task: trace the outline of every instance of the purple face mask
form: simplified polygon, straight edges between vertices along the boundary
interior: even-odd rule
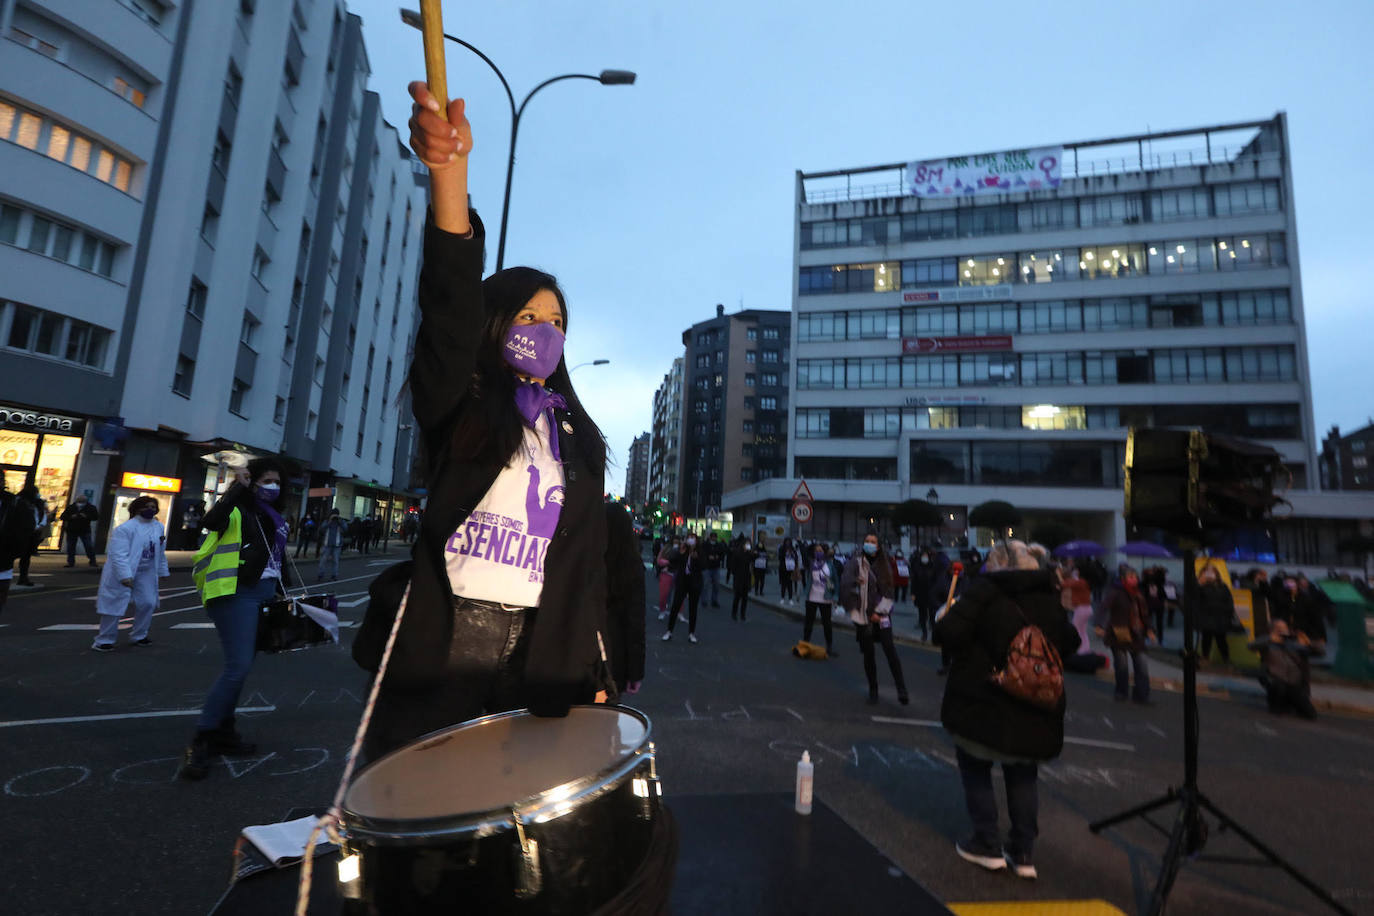
[[[530,325],[515,325],[510,328],[503,349],[505,361],[518,373],[541,379],[549,377],[556,368],[561,358],[565,339],[564,334],[550,322]]]

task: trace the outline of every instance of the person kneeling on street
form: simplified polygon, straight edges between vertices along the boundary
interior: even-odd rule
[[[1275,620],[1271,624],[1267,638],[1249,642],[1249,648],[1260,653],[1262,665],[1259,679],[1266,691],[1269,711],[1277,715],[1291,710],[1303,718],[1312,719],[1317,715],[1311,700],[1309,656],[1315,651],[1305,634],[1299,631],[1295,635],[1284,620]]]

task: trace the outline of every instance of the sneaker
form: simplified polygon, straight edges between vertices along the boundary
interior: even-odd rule
[[[1005,869],[1009,861],[1001,854],[993,854],[989,851],[981,850],[979,844],[972,840],[956,842],[956,852],[963,859],[978,865],[990,871],[999,871]]]
[[[661,638],[661,641],[670,641],[673,635],[671,631],[665,631]]]
[[[154,642],[149,638],[144,636],[144,638],[133,641],[131,645],[143,647],[151,646]]]
[[[1028,857],[1020,856],[1015,856],[1011,853],[1004,850],[1003,855],[1006,865],[1010,867],[1018,877],[1028,880],[1035,880],[1038,876],[1037,870]]]
[[[107,644],[102,644],[96,643],[91,646],[91,649],[96,652],[107,653],[111,652],[115,650],[115,646],[113,643]]]
[[[665,620],[669,612],[663,611],[657,614],[657,620]]]
[[[698,640],[694,633],[689,633],[688,638],[690,643],[697,644]]]

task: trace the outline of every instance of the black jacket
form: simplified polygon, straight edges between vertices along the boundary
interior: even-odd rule
[[[1198,605],[1195,623],[1200,632],[1225,633],[1230,627],[1235,615],[1234,600],[1229,588],[1217,581],[1204,585],[1199,585],[1197,591]]]
[[[64,533],[79,536],[90,533],[92,523],[99,520],[99,513],[97,509],[88,503],[83,506],[73,503],[63,513],[60,518],[64,525]]]
[[[1012,570],[985,574],[971,580],[961,599],[934,625],[937,638],[953,657],[947,680],[941,715],[946,730],[1006,755],[1039,760],[1053,759],[1062,751],[1065,702],[1053,710],[1045,710],[1014,698],[989,681],[993,672],[1005,664],[1007,650],[1013,638],[1029,621],[1039,627],[1064,657],[1075,652],[1080,640],[1060,603],[1053,571]]]
[[[410,560],[386,570],[370,586],[371,601],[352,648],[355,661],[368,671],[376,671],[407,580],[411,594],[386,676],[388,687],[419,689],[439,686],[447,673],[453,618],[452,593],[446,567],[445,544],[490,488],[502,467],[478,462],[452,444],[453,425],[469,394],[487,313],[481,288],[484,232],[480,219],[472,212],[473,237],[466,239],[438,229],[427,218],[419,293],[421,315],[410,378],[413,411],[431,463],[428,504]],[[528,646],[523,682],[524,704],[537,715],[564,716],[570,704],[590,701],[597,689],[600,657],[597,634],[606,630],[606,522],[601,474],[585,457],[569,411],[554,410],[565,477],[565,502],[545,558],[542,596]]]
[[[200,526],[207,531],[223,532],[228,526],[230,514],[235,507],[241,511],[242,544],[240,551],[240,561],[237,579],[240,588],[258,583],[267,565],[270,548],[268,540],[273,539],[273,520],[260,506],[251,489],[234,482],[205,514]],[[288,562],[283,549],[282,568],[282,586],[289,582]]]
[[[645,618],[646,596],[645,573],[638,540],[628,514],[618,504],[607,503],[607,538],[605,558],[608,618],[607,649],[610,668],[618,690],[623,693],[628,682],[643,681],[645,664]]]
[[[728,555],[727,560],[729,571],[734,580],[734,591],[743,594],[748,593],[750,588],[753,574],[754,551],[745,547],[742,542],[732,547]]]

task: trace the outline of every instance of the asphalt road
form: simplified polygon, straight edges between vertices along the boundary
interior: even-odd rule
[[[0,862],[1,912],[21,914],[202,914],[225,889],[234,840],[242,826],[279,820],[292,808],[329,803],[360,712],[365,679],[342,647],[258,657],[242,701],[242,730],[262,747],[258,757],[218,761],[204,783],[179,783],[173,776],[201,699],[221,664],[218,644],[183,572],[166,581],[152,647],[92,653],[95,575],[81,569],[41,578],[48,588],[12,596],[0,620],[0,819],[7,842]],[[791,791],[797,756],[811,750],[817,795],[900,868],[945,901],[1102,898],[1135,913],[1148,898],[1166,841],[1138,819],[1094,837],[1086,823],[1160,794],[1181,777],[1181,702],[1178,694],[1158,693],[1153,707],[1115,704],[1105,680],[1072,679],[1065,753],[1042,770],[1038,883],[987,874],[955,857],[953,843],[967,828],[952,745],[937,724],[942,682],[929,649],[900,648],[913,702],[901,707],[880,658],[881,703],[868,707],[858,650],[848,632],[836,641],[842,657],[818,663],[789,656],[801,625],[757,607],[745,623],[730,622],[727,609],[703,608],[697,645],[688,644],[682,626],[672,643],[658,641],[662,626],[649,611],[648,677],[632,704],[652,717],[666,796],[682,806],[699,794]],[[1202,699],[1201,782],[1211,799],[1358,913],[1374,913],[1374,837],[1374,732],[1368,720],[1327,717],[1311,723],[1269,717],[1260,703]],[[1190,861],[1177,879],[1169,913],[1323,913],[1317,900],[1276,869]],[[346,559],[338,586],[343,620],[360,619],[365,585],[388,560],[375,556]],[[1247,846],[1214,830],[1207,854],[1250,855]]]

